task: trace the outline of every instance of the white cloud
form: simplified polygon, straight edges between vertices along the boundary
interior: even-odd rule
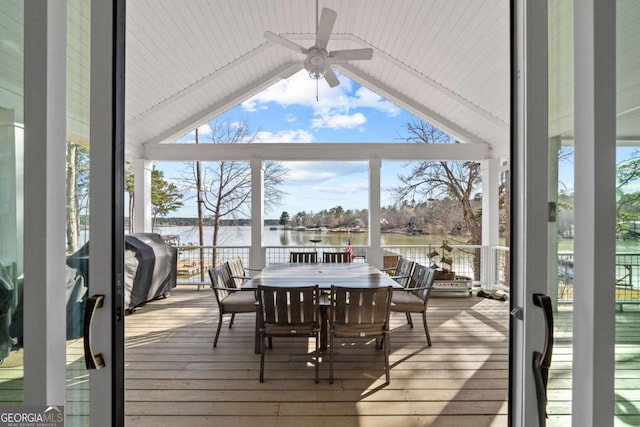
[[[209,135],[212,133],[212,129],[210,125],[209,124],[205,124],[203,125],[198,127],[199,136],[200,135]]]
[[[362,86],[353,93],[353,87],[350,80],[337,73],[341,85],[331,89],[324,80],[318,81],[317,92],[316,94],[316,82],[310,79],[304,69],[285,80],[282,80],[240,104],[245,111],[254,112],[260,109],[267,109],[269,103],[275,103],[285,107],[292,105],[305,106],[311,108],[315,117],[312,121],[315,127],[327,127],[337,129],[343,127],[354,128],[362,125],[366,122],[366,118],[362,112],[356,113],[350,113],[353,109],[364,108],[371,108],[385,113],[390,116],[397,116],[401,111],[398,107]]]
[[[327,113],[319,115],[321,116],[311,120],[311,126],[314,128],[328,128],[332,129],[351,128],[356,128],[364,125],[367,121],[366,117],[362,113],[348,114],[333,114]]]
[[[291,123],[297,121],[297,117],[293,114],[290,113],[285,116],[285,121]]]
[[[401,113],[401,109],[392,103],[384,99],[368,89],[363,87],[361,87],[356,91],[354,105],[357,107],[369,107],[386,113],[390,116],[396,116]]]
[[[319,193],[336,194],[357,194],[361,192],[367,192],[369,187],[367,182],[349,182],[347,183],[343,183],[339,185],[325,186],[312,186],[311,190]]]
[[[362,162],[347,162],[349,161],[337,162],[290,161],[281,163],[288,169],[286,180],[287,184],[296,185],[303,185],[327,187],[332,187],[348,185],[354,181],[348,177],[360,174],[365,177],[368,175],[368,167],[366,163]]]
[[[253,143],[271,143],[275,142],[284,143],[308,143],[313,142],[313,135],[308,131],[300,129],[281,131],[275,133],[264,131],[257,132]]]

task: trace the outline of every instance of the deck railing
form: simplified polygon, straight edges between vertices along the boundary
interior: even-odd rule
[[[459,276],[465,276],[473,279],[475,284],[489,289],[508,286],[508,272],[504,269],[508,267],[508,248],[502,247],[491,248],[477,245],[451,245],[451,252],[444,251],[440,248],[427,245],[388,245],[382,247],[384,267],[393,267],[401,256],[425,265],[435,264],[440,267],[447,267]],[[250,246],[206,246],[189,245],[176,247],[178,250],[178,285],[186,285],[209,286],[208,269],[214,267],[231,258],[240,258],[245,266],[251,267]],[[262,248],[266,264],[288,262],[290,252],[315,251],[319,254],[317,259],[321,260],[324,252],[345,251],[345,246],[270,246]],[[366,262],[369,247],[365,246],[351,246],[354,256],[354,262]],[[439,254],[429,258],[429,253],[435,249]],[[443,263],[443,256],[450,259],[451,265]],[[203,260],[202,266],[199,259]]]
[[[498,246],[494,247],[467,245],[452,245],[452,251],[442,254],[442,248],[425,245],[383,245],[385,267],[394,266],[400,256],[425,265],[434,263],[440,267],[448,266],[441,263],[444,255],[453,261],[449,267],[458,275],[472,278],[475,285],[490,289],[509,289],[509,266],[510,252],[508,247]],[[210,286],[207,270],[231,258],[240,258],[245,266],[251,266],[250,246],[204,246],[189,245],[176,247],[178,250],[178,285]],[[616,257],[615,280],[616,302],[621,308],[623,304],[640,304],[640,253],[617,253]],[[558,255],[557,301],[560,305],[573,303],[574,282],[573,269],[573,253],[563,252]],[[290,251],[316,251],[320,261],[323,252],[345,251],[345,246],[310,246],[277,246],[263,247],[265,264],[288,262]],[[368,246],[351,246],[354,253],[354,262],[367,262]],[[434,257],[427,256],[434,249],[440,253]],[[201,269],[199,261],[201,256],[204,261]]]
[[[615,286],[616,300],[616,304],[621,308],[623,304],[640,304],[640,253],[617,253],[615,257],[615,277],[612,284]],[[570,252],[563,252],[558,254],[558,304],[568,304],[573,302],[574,288],[574,254]]]

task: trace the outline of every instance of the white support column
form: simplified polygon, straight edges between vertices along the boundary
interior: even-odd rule
[[[496,274],[495,270],[496,264],[494,247],[499,246],[499,175],[501,162],[500,159],[494,158],[482,161],[482,245],[485,249],[485,254],[482,272],[482,285],[491,289],[495,283]]]
[[[265,264],[264,252],[262,248],[263,241],[264,219],[264,174],[263,161],[260,159],[253,159],[250,161],[251,173],[251,179],[252,183],[251,188],[251,235],[250,266],[253,268],[262,268]]]
[[[573,351],[573,384],[572,425],[584,427],[605,427],[614,425],[615,315],[615,275],[616,115],[616,2],[608,0],[574,0],[574,62],[575,130],[575,239],[574,274],[576,286],[574,294]]]
[[[24,274],[24,405],[66,405],[66,333],[65,268],[65,199],[63,195],[65,184],[66,96],[66,1],[62,0],[24,1],[24,57],[25,177],[24,184],[26,197],[24,203],[25,240],[24,245],[26,263]]]
[[[381,159],[371,159],[369,162],[369,248],[367,256],[367,262],[379,268],[383,268],[383,252],[380,247],[381,239],[380,211],[381,207]]]
[[[145,232],[152,232],[151,193],[151,187],[153,162],[145,159],[137,159],[133,161],[134,184],[134,229],[136,233]]]

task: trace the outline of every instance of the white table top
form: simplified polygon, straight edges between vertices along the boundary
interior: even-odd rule
[[[260,285],[267,286],[308,286],[317,285],[322,289],[330,289],[332,285],[348,287],[382,287],[391,286],[397,289],[403,288],[403,286],[375,267],[365,263],[284,263],[280,264],[270,264],[242,286],[245,287],[256,288]]]

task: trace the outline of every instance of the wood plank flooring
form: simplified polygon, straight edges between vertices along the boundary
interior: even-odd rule
[[[328,361],[324,360],[320,368],[321,383],[315,384],[311,354],[313,343],[298,339],[278,339],[266,354],[265,383],[259,383],[259,356],[253,353],[254,315],[238,315],[231,330],[226,316],[217,348],[211,348],[218,315],[213,293],[208,289],[179,287],[168,298],[148,303],[126,318],[126,381],[125,408],[127,425],[144,426],[208,426],[212,425],[253,426],[360,426],[507,426],[508,348],[508,303],[475,297],[431,298],[428,318],[433,346],[428,348],[419,315],[414,315],[414,329],[408,327],[404,314],[392,314],[391,363],[391,385],[384,386],[384,364],[382,352],[376,350],[373,342],[357,341],[340,341],[336,352],[334,385],[328,382]]]

